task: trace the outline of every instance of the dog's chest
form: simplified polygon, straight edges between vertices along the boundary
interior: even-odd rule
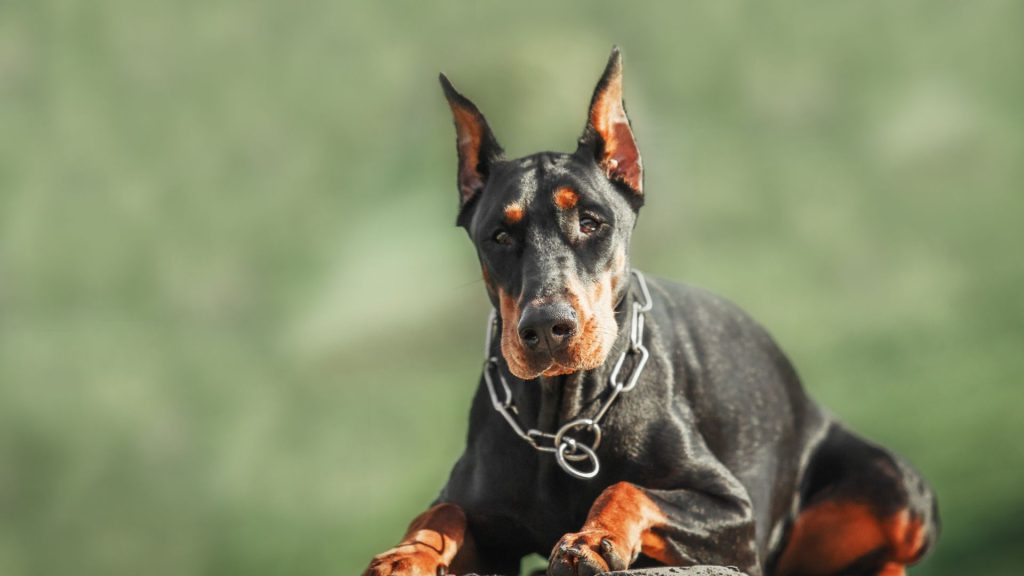
[[[635,448],[624,441],[631,436],[614,425],[616,419],[610,419],[606,434],[597,452],[601,470],[596,478],[585,480],[572,477],[558,465],[553,454],[536,450],[520,438],[510,433],[500,425],[488,426],[477,440],[475,448],[462,463],[460,478],[449,485],[449,490],[457,490],[458,494],[449,494],[462,504],[471,521],[488,540],[502,541],[507,545],[513,542],[528,551],[537,551],[538,546],[548,546],[563,534],[576,529],[585,521],[590,507],[599,494],[610,485],[623,480],[639,481],[632,472],[645,468],[630,461]]]

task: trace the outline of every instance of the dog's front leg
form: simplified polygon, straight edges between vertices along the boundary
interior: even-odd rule
[[[668,565],[714,564],[738,567],[751,576],[758,576],[761,572],[757,558],[754,523],[751,508],[745,494],[730,496],[711,495],[689,490],[649,490],[627,482],[620,482],[604,490],[592,506],[581,531],[563,536],[555,546],[549,559],[548,576],[591,576],[602,572],[627,569],[641,553],[658,562]]]
[[[466,515],[456,504],[442,503],[428,509],[412,521],[402,541],[396,546],[374,557],[363,576],[444,576],[454,564],[454,571],[461,572],[470,568],[472,552],[472,543],[468,533]]]

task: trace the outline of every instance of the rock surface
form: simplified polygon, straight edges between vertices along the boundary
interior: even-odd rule
[[[605,573],[605,576],[746,576],[735,567],[709,566],[693,566],[691,567],[665,567],[629,570]]]
[[[714,566],[692,566],[690,567],[663,567],[628,570],[603,573],[601,576],[747,576],[736,568],[732,567]],[[464,576],[482,576],[477,574],[467,574]],[[541,570],[533,574],[544,574]]]

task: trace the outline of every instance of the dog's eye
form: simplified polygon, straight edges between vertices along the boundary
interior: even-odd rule
[[[590,217],[582,217],[579,222],[580,229],[581,233],[589,235],[597,231],[600,227],[601,223],[594,218]]]
[[[512,244],[512,238],[510,234],[503,230],[499,230],[494,234],[493,239],[494,242],[500,245],[507,246]]]

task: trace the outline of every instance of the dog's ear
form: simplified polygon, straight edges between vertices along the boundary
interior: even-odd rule
[[[468,99],[456,91],[445,75],[440,73],[439,79],[452,112],[457,136],[456,141],[459,165],[457,182],[459,193],[459,214],[458,223],[464,226],[464,217],[468,205],[479,197],[486,184],[489,172],[493,163],[502,157],[503,151],[478,108]]]
[[[625,109],[622,97],[622,62],[618,47],[613,48],[604,72],[594,92],[590,106],[587,125],[580,141],[581,150],[592,155],[610,180],[621,183],[632,192],[634,201],[640,201],[643,197],[642,183],[643,178],[641,157]]]

